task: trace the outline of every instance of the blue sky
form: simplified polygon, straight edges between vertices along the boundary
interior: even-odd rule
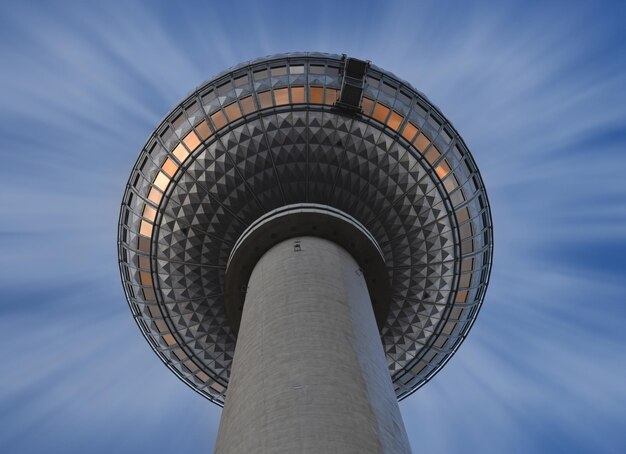
[[[482,172],[492,205],[496,248],[491,282],[481,314],[465,344],[435,379],[400,405],[414,452],[487,453],[626,452],[626,152],[626,9],[621,2],[329,2],[122,2],[3,2],[0,6],[0,205],[2,213],[0,228],[0,354],[0,451],[9,453],[52,452],[209,452],[214,443],[221,411],[182,384],[155,356],[133,322],[121,289],[116,259],[116,225],[123,188],[141,146],[162,117],[190,90],[215,74],[242,61],[273,53],[311,50],[346,54],[370,60],[413,84],[439,106],[464,137]]]

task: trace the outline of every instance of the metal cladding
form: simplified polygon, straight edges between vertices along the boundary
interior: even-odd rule
[[[224,298],[225,269],[230,255],[241,234],[261,216],[287,205],[309,203],[329,206],[357,220],[375,239],[384,256],[392,291],[388,315],[380,334],[397,398],[403,399],[430,379],[447,361],[466,336],[483,301],[490,274],[493,240],[488,199],[477,168],[461,137],[436,107],[407,83],[372,65],[337,55],[304,53],[276,55],[242,64],[205,83],[183,100],[159,125],[142,150],[129,179],[121,209],[119,229],[119,256],[121,273],[128,302],[140,329],[157,354],[178,377],[210,400],[222,406],[227,388],[236,338],[227,319]]]

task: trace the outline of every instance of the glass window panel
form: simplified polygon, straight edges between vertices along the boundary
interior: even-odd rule
[[[471,274],[465,274],[461,276],[459,282],[459,287],[462,288],[468,288],[470,287],[471,279]]]
[[[375,103],[372,99],[363,96],[361,106],[364,114],[370,116],[371,116]]]
[[[324,91],[323,88],[319,87],[311,87],[310,90],[310,102],[314,104],[323,104]]]
[[[401,124],[403,120],[403,117],[397,113],[393,111],[392,111],[388,121],[387,120],[387,125],[391,128],[397,131]]]
[[[304,87],[292,87],[291,89],[292,103],[296,104],[297,103],[305,103]]]
[[[244,75],[239,77],[234,80],[234,86],[238,88],[247,84],[248,84],[248,75],[246,74]]]
[[[152,280],[150,272],[145,271],[141,271],[139,272],[140,276],[140,281],[142,285],[152,287]]]
[[[412,141],[415,137],[418,131],[417,127],[410,122],[407,122],[404,127],[402,132],[402,136],[409,142],[413,142]]]
[[[460,235],[461,239],[465,239],[471,237],[472,235],[472,231],[471,222],[469,222],[462,225],[461,226],[459,230],[460,230]]]
[[[290,72],[290,74],[304,74],[304,65],[296,65],[294,66],[290,66],[289,70]]]
[[[244,115],[250,114],[256,110],[254,103],[254,100],[252,96],[248,96],[240,100],[241,107]]]
[[[328,105],[332,105],[337,101],[338,97],[339,90],[331,89],[326,88],[326,93],[325,104]]]
[[[457,222],[460,224],[468,220],[469,218],[469,211],[467,207],[464,208],[456,212]]]
[[[309,71],[312,74],[324,74],[325,72],[325,67],[323,66],[315,65],[311,65]]]
[[[282,76],[287,75],[287,67],[283,66],[284,67],[277,67],[271,68],[271,76],[275,77],[276,76]]]
[[[148,256],[140,255],[139,258],[139,266],[140,268],[149,270],[151,267],[150,260]]]
[[[153,301],[156,300],[156,296],[154,291],[153,288],[149,287],[144,287],[146,288],[142,288],[143,295],[145,300],[149,301]]]
[[[467,290],[464,290],[457,292],[457,295],[455,301],[457,303],[465,303],[467,300],[468,295],[468,291]]]
[[[175,157],[182,163],[186,159],[189,154],[189,153],[182,143],[181,143],[172,152]]]
[[[462,259],[461,268],[461,272],[467,272],[472,270],[473,268],[474,259],[472,258],[468,258],[463,260]]]
[[[168,185],[170,180],[170,177],[165,174],[166,173],[160,172],[159,172],[153,184],[164,192]]]
[[[156,205],[158,205],[160,202],[163,194],[155,188],[151,188],[151,189],[148,195],[148,199]]]
[[[151,206],[146,204],[144,207],[143,212],[143,216],[147,219],[153,222],[156,217],[157,212],[156,209]]]
[[[171,334],[167,334],[163,336],[162,336],[164,341],[165,341],[168,346],[176,345],[176,341],[175,340]]]
[[[197,148],[200,143],[200,140],[195,132],[193,130],[187,134],[183,140],[183,142],[187,147],[189,150],[193,151]]]
[[[373,114],[373,118],[380,122],[384,124],[389,114],[390,109],[383,105],[379,103],[378,102],[375,106]]]
[[[271,91],[264,91],[266,92],[261,92],[257,94],[259,103],[262,110],[263,109],[273,107],[273,102],[272,98]]]
[[[145,236],[147,237],[151,237],[153,228],[153,225],[149,222],[144,219],[141,220],[140,229],[140,234]]]
[[[435,168],[436,172],[440,179],[443,179],[451,170],[446,160],[445,159]]]
[[[218,111],[213,114],[212,114],[210,118],[214,125],[216,130],[218,130],[227,124],[227,120],[225,116],[222,111]]]
[[[207,382],[209,380],[209,376],[205,373],[201,371],[200,371],[195,374],[195,375],[197,378],[203,382]]]
[[[445,179],[444,184],[444,186],[449,194],[453,192],[457,187],[458,189],[458,183],[454,175],[450,175],[449,177]]]
[[[464,255],[468,254],[474,251],[474,249],[473,240],[469,240],[463,241],[461,244],[461,254]]]
[[[423,153],[430,143],[428,139],[424,134],[420,133],[416,138],[414,144],[420,153]]]
[[[206,140],[207,138],[211,136],[212,132],[207,122],[203,121],[197,125],[195,129],[201,138],[202,140]]]
[[[289,95],[288,88],[281,88],[283,89],[278,89],[274,91],[274,93],[276,105],[284,105],[289,104]]]
[[[441,154],[434,144],[433,144],[425,155],[424,155],[428,162],[432,165],[441,155]]]
[[[139,236],[138,239],[138,249],[140,252],[149,253],[150,251],[150,239],[146,237]],[[152,285],[150,281],[150,286]]]
[[[262,70],[253,72],[253,77],[256,82],[257,81],[264,79],[268,77],[268,71],[265,69]]]
[[[234,89],[230,81],[229,81],[217,87],[216,91],[219,97],[226,94]]]
[[[241,117],[242,115],[241,111],[237,102],[234,102],[224,108],[228,121],[234,121]]]

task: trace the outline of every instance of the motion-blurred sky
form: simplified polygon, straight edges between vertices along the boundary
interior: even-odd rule
[[[211,452],[221,411],[181,383],[155,356],[133,322],[120,283],[116,259],[116,227],[123,188],[140,148],[157,123],[184,95],[206,79],[239,62],[273,53],[306,50],[348,54],[370,60],[413,84],[437,104],[465,138],[481,170],[491,199],[496,237],[493,274],[483,309],[466,343],[435,379],[400,405],[414,452],[487,453],[626,452],[626,9],[623,2],[391,2],[260,2],[2,2],[0,9],[0,302],[0,453],[66,452]]]

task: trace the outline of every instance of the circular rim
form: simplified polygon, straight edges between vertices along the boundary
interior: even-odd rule
[[[150,267],[156,267],[159,245],[154,239],[161,229],[161,202],[154,204],[149,195],[159,183],[155,178],[165,171],[163,160],[169,158],[181,171],[169,178],[161,194],[163,201],[171,199],[171,187],[180,182],[180,173],[186,172],[201,153],[251,119],[297,111],[320,112],[355,119],[383,133],[434,176],[434,187],[450,216],[450,232],[454,245],[454,260],[449,298],[428,339],[413,357],[406,358],[400,370],[390,369],[398,398],[405,398],[433,377],[458,348],[474,322],[484,297],[489,278],[493,254],[493,233],[489,205],[480,174],[463,140],[438,109],[419,92],[389,73],[369,64],[364,79],[361,112],[350,112],[336,107],[334,102],[341,93],[345,57],[322,54],[307,53],[278,55],[246,63],[220,75],[195,90],[163,120],[140,154],[126,189],[120,214],[118,242],[121,274],[128,302],[141,331],[159,356],[183,381],[218,405],[222,405],[227,383],[212,379],[209,371],[199,368],[194,371],[185,366],[186,361],[196,360],[190,355],[180,357],[174,353],[180,349],[172,332],[172,322],[154,309],[162,304],[157,301],[162,290],[156,273],[146,271],[146,257],[150,257]],[[255,81],[250,92],[258,108],[253,112],[245,113],[241,95],[217,97],[218,109],[213,113],[203,104],[204,96],[246,75],[252,80],[256,70],[268,72],[269,90],[273,95],[271,107],[261,105],[259,85]],[[278,93],[286,88],[292,102],[300,73],[291,74],[291,68],[304,68],[306,102],[279,104]],[[220,111],[228,121],[228,104],[233,98],[238,105],[240,117],[221,126],[214,116]],[[317,82],[326,94],[320,103],[312,102]],[[314,84],[310,82],[314,66],[326,70]],[[189,128],[176,128],[180,116],[187,120]],[[190,110],[194,104],[200,105],[201,114],[196,118]],[[284,68],[286,75],[273,76],[274,68]],[[147,242],[141,231],[146,225],[151,234]],[[470,253],[465,250],[469,237],[473,245]],[[154,217],[145,217],[148,208],[154,211]],[[409,137],[411,128],[419,130],[416,135]],[[188,142],[192,133],[198,143]],[[328,93],[337,98],[328,103]],[[466,263],[470,256],[472,261],[469,271]],[[169,128],[171,136],[164,136]],[[464,198],[459,202],[459,192]]]

